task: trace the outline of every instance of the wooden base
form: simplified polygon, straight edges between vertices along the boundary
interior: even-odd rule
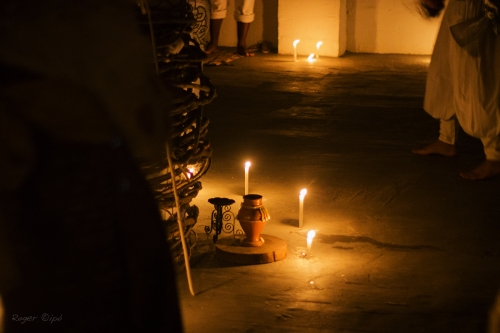
[[[258,247],[246,247],[242,245],[242,241],[245,239],[245,235],[233,235],[219,239],[216,244],[216,257],[221,260],[238,264],[262,264],[274,262],[286,258],[287,254],[287,246],[285,241],[277,237],[269,235],[261,234],[261,236],[265,241],[263,245]]]

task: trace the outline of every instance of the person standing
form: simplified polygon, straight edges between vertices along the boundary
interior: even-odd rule
[[[246,45],[246,40],[251,22],[254,20],[254,6],[255,0],[235,0],[235,8],[234,16],[237,23],[237,34],[238,40],[237,49],[237,53],[243,56],[254,56],[254,54],[249,52]],[[208,54],[214,53],[218,51],[218,45],[219,35],[223,19],[227,16],[227,0],[211,0],[212,10],[211,9],[210,32],[211,40],[205,52]]]
[[[413,153],[422,155],[437,154],[447,156],[457,155],[456,137],[459,124],[466,133],[482,141],[486,158],[481,164],[471,171],[459,174],[464,178],[472,180],[486,179],[500,174],[500,61],[500,38],[497,34],[498,16],[498,1],[486,0],[450,0],[444,14],[432,57],[427,79],[424,106],[425,111],[435,118],[440,120],[440,134],[438,140],[423,148],[413,149]],[[444,7],[444,0],[422,0],[422,4],[427,8],[429,13],[436,13]]]

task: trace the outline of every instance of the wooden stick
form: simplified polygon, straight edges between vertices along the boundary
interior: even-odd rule
[[[175,179],[174,166],[171,161],[169,143],[166,144],[168,162],[169,162],[171,174],[172,174],[172,183],[176,205],[177,211],[177,219],[179,226],[179,231],[181,238],[182,245],[184,254],[184,258],[188,283],[191,295],[196,296],[193,289],[190,271],[188,251],[187,249],[182,222],[181,212]]]

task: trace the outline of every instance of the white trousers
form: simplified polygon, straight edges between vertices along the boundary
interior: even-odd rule
[[[235,9],[234,16],[235,20],[244,23],[248,23],[253,22],[255,16],[254,13],[254,6],[255,0],[235,0]],[[227,0],[211,0],[212,7],[211,12],[211,19],[222,19],[226,17],[227,13]]]
[[[441,120],[439,140],[447,143],[454,144],[456,139],[457,120],[466,133],[481,140],[484,146],[485,155],[488,160],[500,160],[500,61],[500,36],[495,35],[491,28],[482,42],[476,49],[476,53],[472,55],[468,51],[457,44],[450,31],[450,27],[467,19],[467,12],[470,4],[482,0],[450,0],[445,12],[432,57],[427,79],[424,109],[433,117]],[[485,15],[478,11],[477,15]]]

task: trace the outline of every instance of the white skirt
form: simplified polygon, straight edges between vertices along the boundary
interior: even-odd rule
[[[500,161],[500,37],[495,34],[492,29],[488,29],[483,40],[479,43],[473,44],[472,50],[460,47],[451,34],[450,27],[473,17],[483,15],[482,7],[477,4],[483,0],[450,0],[443,18],[432,57],[427,79],[424,109],[434,118],[446,121],[456,117],[464,131],[474,137],[481,139],[484,145],[487,159]],[[470,7],[475,7],[476,13],[471,13]]]

